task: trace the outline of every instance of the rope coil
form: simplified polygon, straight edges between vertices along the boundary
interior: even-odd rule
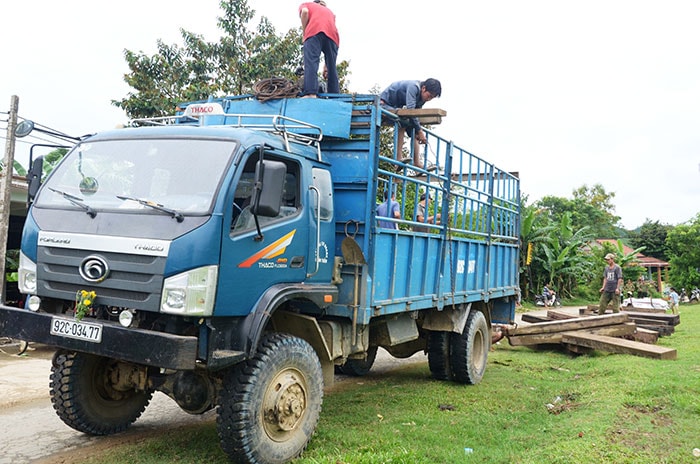
[[[261,80],[255,83],[253,87],[254,93],[257,99],[264,102],[272,99],[291,98],[297,97],[301,91],[300,87],[294,82],[284,78],[278,78],[274,77]]]

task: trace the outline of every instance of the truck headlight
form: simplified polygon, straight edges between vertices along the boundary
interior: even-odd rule
[[[24,253],[20,252],[20,255],[18,271],[18,288],[21,293],[26,294],[31,294],[36,292],[37,288],[36,263],[29,259]]]
[[[161,301],[161,312],[186,316],[212,316],[216,291],[218,271],[218,266],[206,266],[182,273],[165,279]]]

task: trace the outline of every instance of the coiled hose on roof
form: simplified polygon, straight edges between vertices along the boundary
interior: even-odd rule
[[[297,97],[301,93],[301,88],[293,81],[283,78],[274,77],[261,80],[255,83],[253,87],[254,93],[257,99],[264,102],[272,99],[289,98]]]

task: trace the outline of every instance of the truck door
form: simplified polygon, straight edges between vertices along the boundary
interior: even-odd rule
[[[286,171],[279,214],[274,217],[257,217],[263,237],[259,237],[250,203],[254,186],[255,166],[259,159],[258,150],[252,150],[244,156],[239,166],[244,166],[234,178],[234,186],[230,190],[223,222],[230,230],[223,233],[215,315],[220,316],[230,315],[235,316],[246,315],[265,290],[276,283],[297,283],[305,281],[309,258],[308,244],[310,240],[309,213],[302,208],[301,195],[301,170],[298,162],[278,154],[265,154],[265,159],[285,163]]]

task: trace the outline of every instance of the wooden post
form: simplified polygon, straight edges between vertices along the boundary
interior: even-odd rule
[[[3,161],[3,168],[0,174],[0,265],[0,303],[5,304],[6,289],[5,289],[6,257],[8,234],[11,210],[11,189],[14,166],[15,136],[15,131],[17,124],[17,118],[19,98],[14,94],[11,99],[8,121],[5,151]]]

